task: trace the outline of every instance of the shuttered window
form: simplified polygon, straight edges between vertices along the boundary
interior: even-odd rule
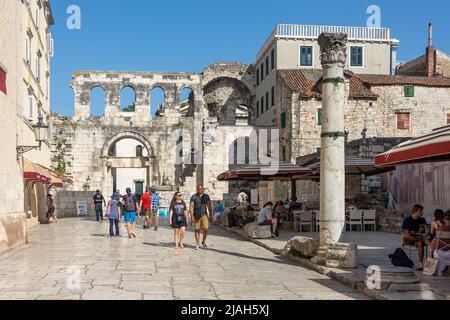
[[[397,116],[397,129],[400,130],[409,130],[410,128],[410,113],[398,113]]]
[[[280,125],[281,129],[285,129],[287,127],[286,122],[286,113],[284,112],[281,113],[280,121]]]
[[[6,81],[7,74],[5,70],[3,70],[0,66],[0,91],[4,93],[5,94],[7,94],[7,90]]]
[[[415,87],[413,86],[406,86],[405,85],[404,90],[405,97],[414,97],[415,95]]]
[[[322,108],[318,108],[317,111],[317,125],[322,126],[323,118],[323,110]]]

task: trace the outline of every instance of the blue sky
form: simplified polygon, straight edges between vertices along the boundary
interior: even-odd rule
[[[391,36],[401,40],[398,59],[408,60],[423,54],[427,43],[427,25],[430,20],[434,27],[434,46],[450,53],[450,23],[448,17],[450,10],[450,0],[429,1],[385,0],[308,1],[300,0],[255,1],[233,0],[224,1],[202,0],[167,1],[127,0],[53,0],[51,3],[56,22],[52,29],[55,45],[55,55],[52,62],[51,78],[52,82],[52,111],[68,115],[73,115],[73,91],[68,87],[73,72],[77,70],[158,71],[187,71],[200,72],[210,63],[221,61],[237,61],[245,63],[253,63],[257,52],[277,23],[315,24],[365,26],[368,15],[365,10],[372,4],[380,6],[382,26],[391,28]],[[67,7],[74,4],[81,8],[81,30],[69,30],[65,25],[69,16],[66,12]],[[99,108],[101,96],[96,94],[93,100],[93,113],[101,114]],[[123,98],[130,100],[129,94]]]

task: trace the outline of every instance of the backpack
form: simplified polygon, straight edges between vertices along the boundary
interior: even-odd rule
[[[412,268],[414,267],[414,263],[409,258],[404,250],[400,248],[397,248],[394,253],[389,255],[389,259],[390,258],[393,265],[397,267],[403,267]]]
[[[134,200],[132,195],[127,195],[125,201],[125,206],[124,204],[125,211],[130,212],[131,212],[135,211],[135,207]]]

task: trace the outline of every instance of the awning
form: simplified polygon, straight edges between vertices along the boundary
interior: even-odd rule
[[[450,161],[450,126],[446,126],[441,128],[436,129],[431,133],[405,142],[400,144],[387,152],[380,154],[375,157],[375,167],[384,167],[402,164],[417,163],[441,161]]]
[[[395,170],[395,167],[391,166],[388,166],[384,168],[376,168],[373,163],[373,160],[369,159],[361,158],[353,156],[346,156],[345,161],[345,175],[359,175],[363,174],[366,176],[372,176],[377,175]],[[315,175],[305,176],[293,177],[300,180],[316,179],[320,179],[320,158],[317,157],[312,160],[302,165],[308,167],[313,168],[316,173]]]
[[[50,184],[58,188],[64,188],[64,183],[61,176],[56,172],[50,169],[35,163],[24,158],[24,179],[26,180],[35,181],[46,184]]]
[[[40,182],[46,184],[50,184],[51,180],[51,179],[46,171],[40,166],[26,159],[24,159],[24,179],[27,180]]]
[[[249,165],[239,168],[229,170],[221,174],[217,178],[218,181],[243,180],[253,180],[257,181],[274,180],[292,180],[293,176],[310,175],[315,173],[310,167],[303,167],[283,162],[276,162],[278,163],[266,164],[261,164]]]

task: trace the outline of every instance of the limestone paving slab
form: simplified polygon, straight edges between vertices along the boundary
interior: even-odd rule
[[[214,299],[322,299],[367,299],[362,293],[342,286],[325,276],[294,264],[289,260],[273,253],[220,228],[212,228],[207,241],[209,249],[195,250],[192,230],[188,231],[186,237],[186,248],[182,250],[174,250],[172,242],[172,229],[162,224],[158,232],[138,230],[138,238],[131,240],[125,237],[114,239],[107,237],[108,225],[81,219],[62,219],[59,224],[39,225],[29,231],[29,244],[0,257],[0,299],[85,300],[101,299],[105,300]],[[74,270],[79,272],[79,286],[72,290],[70,285]],[[55,246],[48,247],[49,242],[54,243],[57,238]],[[318,282],[322,280],[327,281],[327,285]]]

